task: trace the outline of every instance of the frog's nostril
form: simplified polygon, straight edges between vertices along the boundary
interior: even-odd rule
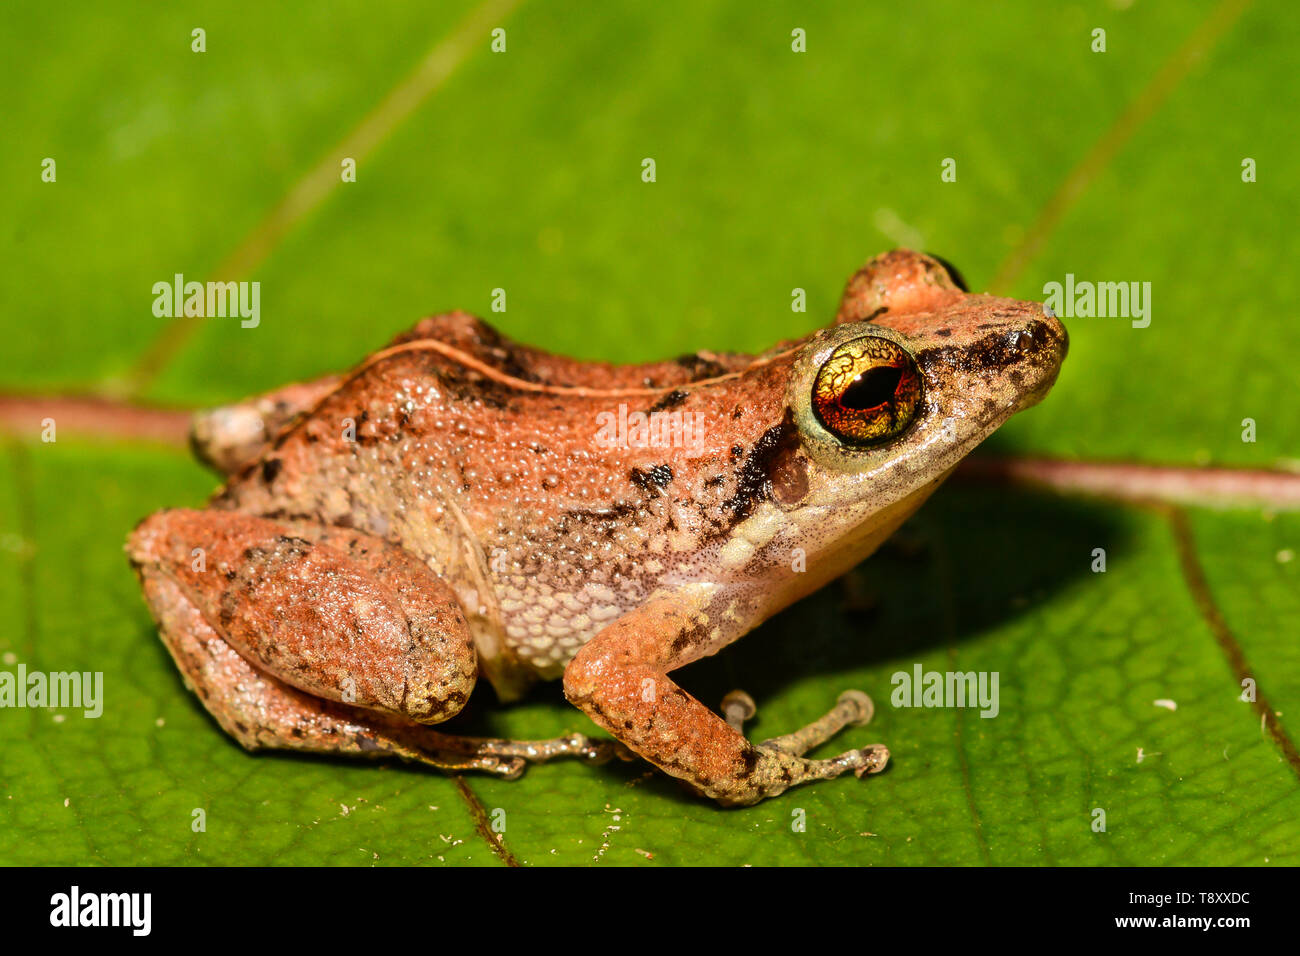
[[[1057,365],[1063,360],[1068,343],[1063,326],[1051,319],[1028,321],[1021,327],[1008,330],[1002,338],[1003,351],[1002,360],[1016,362],[1027,360],[1038,363]]]
[[[1013,357],[1021,357],[1033,351],[1037,343],[1033,327],[1022,329],[1018,329],[1008,332],[1005,338],[1006,347]]]

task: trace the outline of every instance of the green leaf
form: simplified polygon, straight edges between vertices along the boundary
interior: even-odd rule
[[[484,315],[510,336],[568,354],[631,362],[705,348],[758,350],[827,322],[846,276],[870,254],[913,243],[957,263],[972,286],[1038,299],[1049,280],[1150,281],[1152,325],[1097,318],[1068,319],[1072,351],[1054,393],[989,442],[995,453],[1274,468],[1298,457],[1297,188],[1292,117],[1277,97],[1292,75],[1294,11],[1264,4],[1009,6],[974,22],[950,1],[886,7],[674,3],[621,11],[569,3],[372,5],[332,0],[304,19],[279,9],[75,5],[56,26],[35,6],[12,12],[0,49],[10,70],[0,199],[5,391],[95,390],[184,405],[220,402],[349,365],[424,314],[459,307]],[[152,509],[200,504],[216,481],[176,449],[60,430],[56,443],[11,439],[0,454],[0,671],[102,671],[104,713],[0,708],[0,863],[713,864],[1295,864],[1300,862],[1299,701],[1300,515],[1132,507],[951,483],[848,582],[808,598],[721,654],[681,671],[682,685],[711,705],[738,686],[759,701],[754,738],[783,733],[824,712],[847,687],[871,693],[877,715],[815,753],[885,741],[894,755],[885,774],[810,785],[750,809],[719,810],[643,764],[535,766],[519,782],[447,777],[418,767],[241,751],[185,689],[157,636],[121,550],[127,531]],[[151,287],[178,272],[202,280],[234,262],[262,284],[262,324],[208,318],[161,349]],[[449,729],[532,738],[594,728],[549,684],[507,708],[484,685]],[[1000,712],[891,706],[893,676],[923,670],[997,672]],[[264,225],[298,183],[374,122],[354,183],[330,182],[278,230]],[[438,49],[452,66],[401,118],[385,126],[383,103]],[[490,25],[508,30],[507,53],[490,53]],[[790,312],[791,289],[807,289],[808,313]],[[207,29],[207,53],[190,52],[192,28]],[[57,160],[58,182],[41,182],[42,158]],[[1258,183],[1241,181],[1243,158],[1257,161]],[[507,290],[508,311],[490,312],[494,288]],[[807,53],[791,52],[793,28],[807,31]],[[1091,52],[1093,29],[1107,30],[1107,53]],[[939,179],[946,157],[957,160],[957,182]],[[656,159],[656,182],[641,181],[643,158]]]

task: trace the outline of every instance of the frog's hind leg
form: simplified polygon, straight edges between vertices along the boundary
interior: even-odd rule
[[[162,575],[147,573],[143,576],[145,594],[157,621],[164,644],[179,667],[183,679],[224,730],[248,750],[277,749],[378,758],[391,757],[417,762],[448,772],[477,771],[512,780],[523,774],[527,763],[557,756],[577,756],[597,763],[616,755],[628,759],[632,755],[612,741],[595,741],[578,734],[559,739],[528,742],[454,736],[308,695],[256,669],[227,643],[172,581]]]
[[[441,736],[425,729],[426,746],[419,746],[404,737],[411,731],[380,715],[313,697],[255,668],[222,638],[175,582],[162,574],[146,571],[141,574],[144,591],[165,643],[185,682],[224,729],[249,751],[265,748],[376,757],[395,757],[422,762],[447,771],[477,770],[510,779],[522,773],[523,761],[495,757],[440,752],[434,745]]]
[[[277,521],[237,512],[176,510],[159,512],[142,523],[132,535],[127,549],[140,574],[169,578],[227,643],[258,669],[313,696],[430,724],[451,718],[462,708],[473,688],[477,671],[476,653],[466,623],[449,586],[412,553],[368,534],[301,521]]]
[[[474,684],[476,659],[464,622],[443,580],[402,549],[361,533],[298,522],[282,523],[236,513],[172,511],[155,514],[133,533],[128,549],[163,640],[189,685],[222,727],[248,749],[271,748],[405,758],[450,771],[477,770],[510,779],[521,775],[527,762],[574,755],[592,762],[630,754],[620,745],[575,734],[553,740],[515,741],[445,735],[422,725],[451,717],[463,704]]]

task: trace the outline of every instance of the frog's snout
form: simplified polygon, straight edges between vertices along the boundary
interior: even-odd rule
[[[927,381],[937,394],[944,390],[954,403],[985,401],[990,408],[1021,410],[1040,401],[1054,384],[1068,349],[1068,334],[1057,318],[1028,303],[1014,303],[1004,300],[992,309],[966,322],[963,337],[937,335],[930,348],[919,350],[917,357]]]
[[[1063,324],[1053,316],[1045,313],[1028,319],[1021,327],[1005,333],[1006,361],[1008,369],[1013,370],[1011,380],[1021,391],[1023,407],[1036,403],[1045,395],[1054,383],[1067,353],[1069,344],[1068,333]]]

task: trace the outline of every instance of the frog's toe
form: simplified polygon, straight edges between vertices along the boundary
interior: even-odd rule
[[[479,768],[493,775],[505,780],[515,780],[520,778],[527,768],[527,763],[523,758],[517,757],[500,758],[494,757],[489,759],[495,763],[488,765],[484,765]]]
[[[827,741],[846,727],[866,725],[874,716],[874,705],[869,695],[857,690],[848,690],[841,694],[835,706],[826,714],[796,731],[764,741],[762,745],[791,755],[801,755]]]
[[[890,751],[884,744],[876,744],[850,752],[840,758],[850,758],[854,773],[859,779],[866,775],[875,774],[885,770],[890,758]]]
[[[854,689],[850,689],[842,692],[837,702],[837,706],[843,707],[848,711],[853,711],[847,722],[847,726],[862,726],[868,724],[874,716],[874,704],[871,698],[864,692]]]
[[[755,701],[749,694],[742,690],[736,689],[724,696],[720,706],[721,711],[728,724],[738,732],[743,732],[744,723],[754,717],[757,709]]]

